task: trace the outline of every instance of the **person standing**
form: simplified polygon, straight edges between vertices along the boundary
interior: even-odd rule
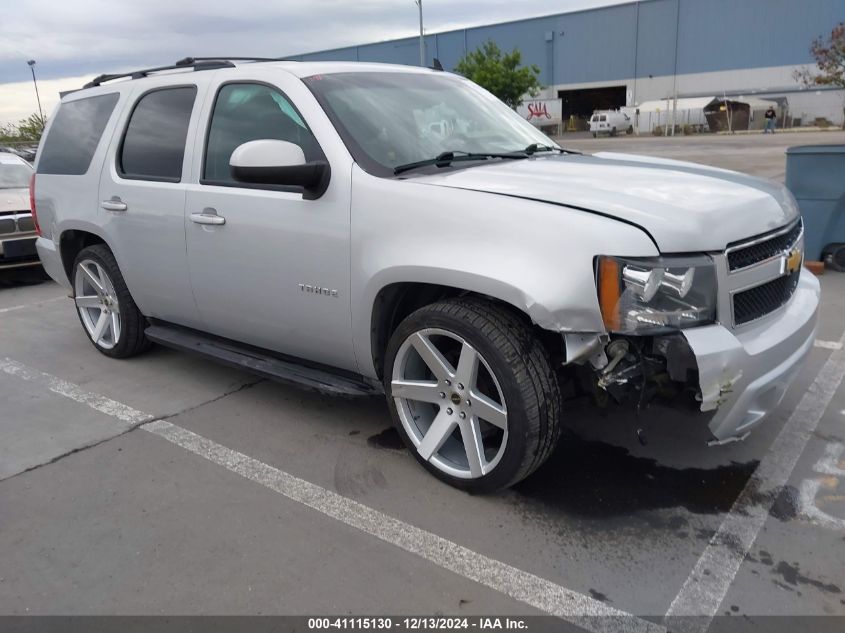
[[[777,115],[775,110],[773,106],[769,106],[765,113],[766,125],[764,130],[764,134],[769,133],[775,133]]]

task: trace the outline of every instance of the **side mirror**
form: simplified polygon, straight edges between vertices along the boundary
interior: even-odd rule
[[[326,191],[330,178],[329,164],[324,161],[306,162],[303,150],[296,144],[280,140],[264,139],[247,142],[237,147],[231,155],[229,163],[232,176],[237,181],[246,183],[302,187],[305,199],[317,199]]]

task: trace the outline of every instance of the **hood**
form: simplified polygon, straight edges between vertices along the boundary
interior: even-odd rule
[[[29,190],[26,188],[15,188],[13,189],[0,189],[0,214],[16,211],[23,211],[30,212]]]
[[[414,178],[414,182],[492,193],[553,203],[616,218],[640,227],[650,234],[662,253],[722,251],[729,243],[781,227],[797,216],[799,212],[793,197],[783,185],[734,172],[685,162],[617,153],[599,153],[592,155],[560,155],[508,161]]]

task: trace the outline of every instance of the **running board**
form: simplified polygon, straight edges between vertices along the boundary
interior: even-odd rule
[[[149,340],[164,346],[204,356],[233,367],[245,370],[272,380],[333,396],[367,396],[384,394],[379,387],[367,382],[362,378],[357,379],[289,361],[281,359],[255,349],[240,346],[236,343],[222,340],[178,327],[158,323],[146,327],[145,334]]]

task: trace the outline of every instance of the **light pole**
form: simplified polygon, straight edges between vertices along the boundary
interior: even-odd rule
[[[36,60],[32,59],[27,61],[28,66],[30,67],[34,84],[38,106],[39,114],[42,126],[43,127],[45,122],[40,100],[34,68]]]
[[[417,5],[419,9],[419,19],[420,37],[419,41],[420,57],[420,66],[425,68],[425,45],[424,41],[423,18],[422,0],[413,0]]]

